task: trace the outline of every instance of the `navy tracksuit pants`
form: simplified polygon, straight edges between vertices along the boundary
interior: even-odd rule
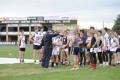
[[[42,62],[42,66],[46,68],[48,68],[50,59],[52,55],[52,48],[44,48],[44,50]]]

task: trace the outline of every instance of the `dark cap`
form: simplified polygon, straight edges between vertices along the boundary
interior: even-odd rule
[[[48,30],[52,30],[52,28],[48,28]]]

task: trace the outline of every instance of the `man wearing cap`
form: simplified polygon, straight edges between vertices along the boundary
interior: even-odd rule
[[[58,33],[52,33],[52,29],[50,28],[48,28],[48,30],[44,36],[43,35],[42,44],[41,42],[40,46],[44,45],[44,50],[43,54],[42,67],[44,68],[48,68],[50,59],[52,54],[52,48],[53,50],[52,43],[52,37],[54,37],[60,34]]]

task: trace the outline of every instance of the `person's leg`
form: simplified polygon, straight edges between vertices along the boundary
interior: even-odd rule
[[[90,56],[91,68],[95,67],[94,66],[94,58],[93,57],[94,53],[92,52],[90,52]]]
[[[98,52],[98,54],[99,64],[102,64],[103,63],[102,58],[102,52]]]
[[[118,53],[114,52],[114,65],[116,65],[117,59],[117,54]]]
[[[39,48],[38,53],[39,62],[42,62],[43,52],[42,54],[42,49],[40,49]]]
[[[58,62],[62,61],[61,60],[60,51],[58,57]]]
[[[92,65],[92,52],[90,52],[90,61]]]
[[[109,55],[109,65],[111,65],[112,61],[112,52],[110,50]]]
[[[22,57],[21,54],[22,56],[22,51],[19,51],[19,58],[21,63],[22,61]]]
[[[80,53],[80,65],[82,65],[83,57],[83,53],[84,52]]]
[[[36,58],[37,46],[33,44],[33,54],[34,64],[36,62]]]
[[[68,52],[69,50],[69,57],[71,53],[71,48],[70,46]]]
[[[84,59],[84,67],[86,64],[86,60],[85,51],[85,47],[84,49],[83,55]]]
[[[47,48],[46,55],[45,64],[45,68],[48,68],[49,67],[49,63],[52,53],[52,48],[48,49]]]
[[[116,53],[112,52],[112,59],[111,64],[112,68],[115,68],[116,64],[116,59],[115,61]]]
[[[62,60],[62,62],[61,60],[62,64],[65,64],[65,51],[62,51],[62,58],[61,56]]]
[[[75,70],[79,68],[78,63],[79,62],[78,57],[79,48],[75,47],[73,51],[73,65],[74,65],[72,69],[70,70]]]
[[[58,68],[58,64],[59,58],[58,60],[58,55],[56,55],[56,65]]]
[[[103,52],[103,66],[105,66],[105,60],[106,62],[105,58],[105,54],[107,53]]]
[[[108,59],[108,50],[105,56],[106,56],[106,66],[109,66]]]
[[[46,58],[47,54],[46,56],[46,50],[44,50],[43,54],[42,63],[42,67],[45,67],[45,62]]]
[[[97,52],[98,56],[99,64],[101,64],[100,61],[100,52]]]
[[[22,51],[22,62],[24,62],[24,51]]]
[[[119,55],[118,57],[119,52],[117,50],[116,53],[116,64],[119,64]]]
[[[111,66],[113,66],[114,62],[114,56],[112,52],[111,53]]]
[[[51,61],[52,59],[51,67],[54,67],[54,59],[55,61],[54,56],[52,53]]]
[[[79,59],[78,61],[78,55],[73,55],[73,61],[74,65],[72,69],[70,70],[75,70],[79,69],[79,65],[78,67],[79,64],[78,63]]]
[[[90,52],[88,51],[87,50],[85,56],[86,54],[86,59],[88,66],[90,63]]]
[[[79,67],[79,62],[78,55],[76,55],[76,63],[78,69]]]
[[[73,68],[76,68],[76,64],[77,66],[76,61],[76,55],[74,53],[73,58],[73,64],[74,64]]]
[[[52,53],[51,62],[52,60],[51,67],[54,67],[54,65],[56,62],[56,56],[57,52],[56,49],[55,51],[53,47]]]
[[[94,65],[93,67],[95,70],[97,61],[96,58],[96,53],[93,53],[93,63]]]
[[[79,69],[79,57],[78,59],[79,55],[78,57],[79,52],[79,48],[77,48],[76,53],[76,69]]]
[[[118,62],[120,65],[120,51],[119,49],[118,56]]]
[[[44,47],[44,46],[42,46],[42,55],[43,57]]]
[[[69,60],[70,62],[69,56],[69,52],[67,47],[66,52],[66,53],[67,65],[69,65]]]
[[[36,54],[37,50],[35,48],[34,50],[33,56],[34,58],[34,62],[36,62]]]
[[[59,54],[60,52],[59,56],[59,60],[62,64],[62,48],[60,48],[60,50]]]

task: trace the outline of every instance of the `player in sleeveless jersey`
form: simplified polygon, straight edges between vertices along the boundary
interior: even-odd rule
[[[69,46],[69,42],[70,42],[69,38],[67,34],[67,31],[65,31],[62,39],[62,62],[64,65],[66,60],[68,66],[69,62],[69,51],[68,53]]]
[[[111,66],[114,68],[116,65],[117,57],[117,53],[116,52],[118,48],[119,44],[116,38],[117,37],[115,37],[113,32],[111,32],[110,35],[111,39],[110,40],[110,53],[112,56],[112,62]]]
[[[91,35],[92,33],[91,44],[90,52],[91,60],[91,68],[92,70],[96,69],[96,65],[97,61],[96,59],[97,47],[98,37],[96,33],[95,32],[95,28],[94,27],[90,27]]]
[[[120,48],[118,44],[118,47],[116,51],[117,55],[117,57],[116,55],[117,59],[116,64],[119,64],[120,63],[119,59],[120,61]],[[119,32],[114,32],[114,35],[119,45],[120,43],[120,41],[119,43],[120,39],[118,33]]]
[[[86,46],[86,61],[88,64],[89,66],[90,62],[90,50],[91,44],[91,40],[92,36],[91,38],[91,32],[89,30],[87,33]]]
[[[45,34],[44,29],[42,26],[40,29],[40,34],[39,32],[40,36],[39,34],[39,39],[40,45],[42,40],[42,39],[44,35]],[[43,53],[44,49],[44,44],[43,44],[41,49],[40,50],[39,58],[39,62],[42,62]]]
[[[60,36],[59,35],[55,37],[53,37],[53,42],[51,43],[55,46],[53,46],[52,55],[52,60],[51,67],[54,67],[55,62],[57,67],[58,67],[58,58],[60,54],[60,48],[62,44],[60,40]]]
[[[106,28],[103,29],[104,35],[104,40],[103,53],[103,66],[109,66],[110,63],[111,65],[111,55],[109,56],[110,60],[109,64],[108,61],[108,55],[110,48],[109,50],[110,46],[109,47],[110,38],[108,33],[108,29]]]
[[[36,54],[38,50],[38,52],[39,58],[38,56],[39,60],[41,60],[41,56],[40,51],[41,53],[40,49],[43,47],[40,47],[41,42],[42,38],[41,40],[42,36],[41,38],[39,31],[38,33],[38,27],[36,27],[34,28],[35,32],[32,34],[31,35],[29,39],[32,43],[33,41],[33,51],[34,51],[33,55],[34,59],[34,63],[36,64]]]
[[[75,70],[79,69],[79,43],[81,43],[80,36],[80,34],[76,31],[74,31],[74,35],[72,37],[73,51],[73,68],[69,70]]]
[[[104,44],[103,45],[104,41],[104,37],[102,36],[102,32],[100,31],[98,31],[98,38],[97,49],[98,47],[97,51],[99,62],[99,66],[102,66],[103,64],[102,52],[102,48]]]
[[[25,31],[21,30],[21,36],[20,34],[18,41],[19,39],[18,44],[18,45],[20,52],[19,54],[20,62],[24,63],[24,59],[25,47],[25,39],[24,32]]]

